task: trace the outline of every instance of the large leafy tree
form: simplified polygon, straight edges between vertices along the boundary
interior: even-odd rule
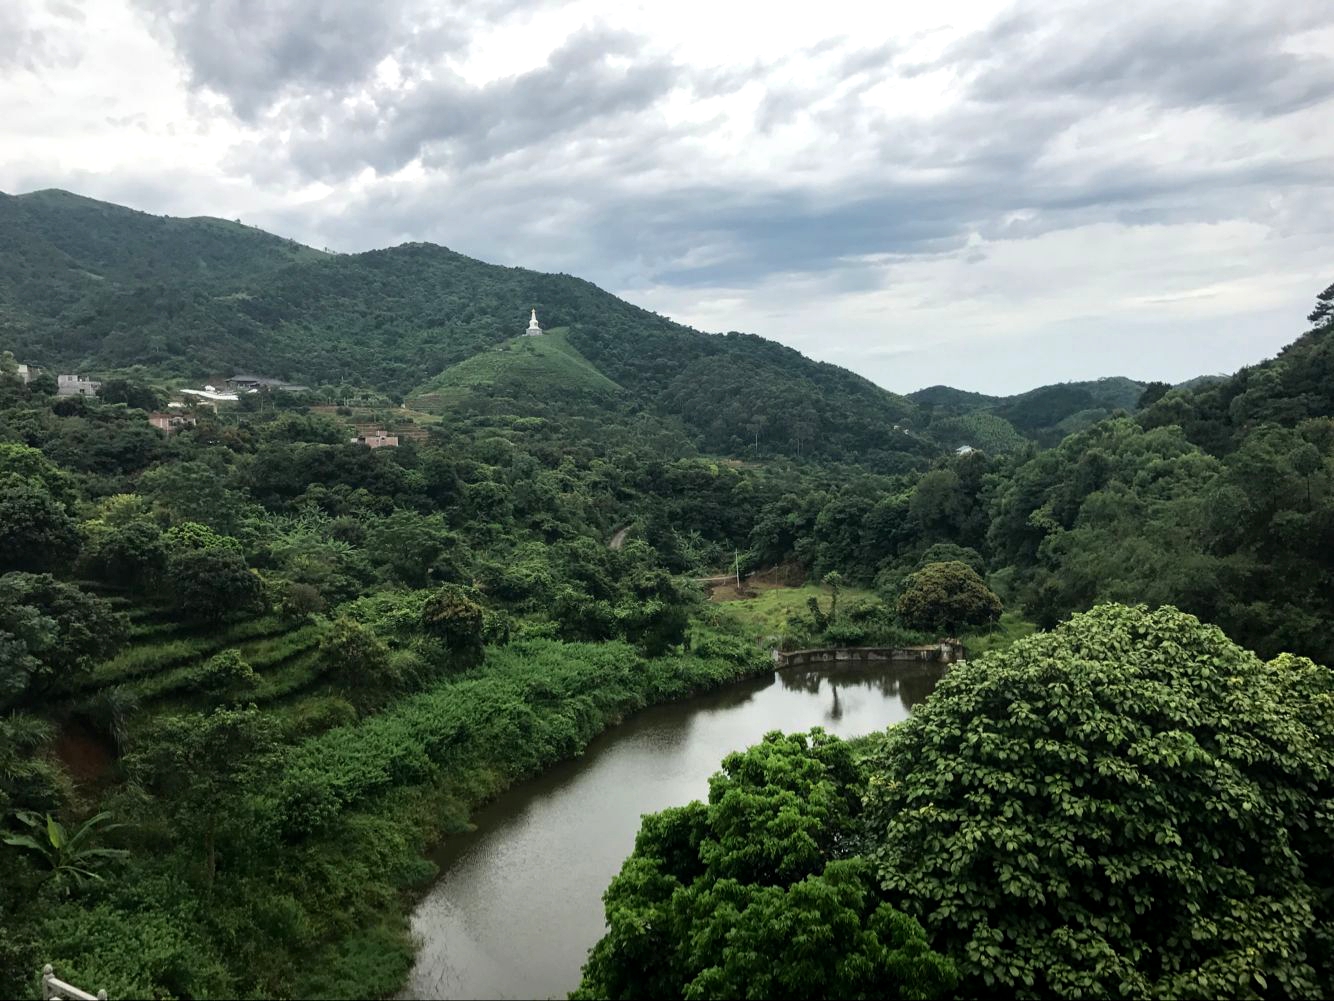
[[[760,744],[728,757],[710,783],[709,800],[646,817],[634,851],[604,896],[609,930],[591,952],[576,998],[668,997],[706,998],[877,997],[928,998],[938,996],[956,983],[952,964],[929,950],[919,925],[884,902],[867,861],[852,856],[859,775],[846,745],[816,729],[809,735],[769,734]]]
[[[431,595],[422,606],[421,625],[425,632],[440,639],[448,651],[463,664],[472,664],[481,659],[483,647],[483,608],[473,598],[469,589],[455,584],[445,584]]]
[[[247,566],[244,556],[234,550],[220,547],[207,549],[181,548],[172,553],[167,563],[166,583],[183,615],[202,620],[220,620],[232,614],[247,614],[263,610],[266,604],[262,580]]]
[[[71,561],[78,550],[79,538],[75,523],[62,503],[53,496],[42,481],[12,472],[0,473],[0,572],[11,570],[28,570],[39,571],[59,568]]]
[[[73,585],[56,580],[53,576],[16,572],[0,576],[0,708],[29,704],[45,695],[69,689],[99,659],[113,655],[124,640],[128,629],[124,616],[111,610],[104,602]]]
[[[234,833],[243,828],[247,815],[240,797],[254,787],[280,763],[278,722],[252,705],[245,708],[218,708],[208,714],[160,715],[146,728],[127,761],[129,771],[144,787],[161,798],[163,808],[173,816],[177,829],[200,844],[205,882],[212,882],[217,868],[219,834]]]
[[[896,610],[903,623],[913,629],[956,632],[966,628],[984,625],[999,619],[1003,604],[973,569],[961,561],[948,561],[929,564],[909,575],[898,598]]]
[[[870,766],[867,816],[882,887],[924,924],[933,945],[956,958],[969,994],[1106,997],[1329,996],[1334,987],[1331,952],[1329,844],[1334,843],[1334,685],[1327,670],[1289,655],[1267,665],[1220,632],[1175,609],[1103,605],[1057,628],[951,671],[911,719],[895,729]]]

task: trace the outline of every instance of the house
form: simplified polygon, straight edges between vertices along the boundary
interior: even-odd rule
[[[263,390],[272,391],[295,392],[309,392],[309,387],[302,385],[289,383],[284,381],[256,375],[237,374],[227,380],[228,386],[237,391],[256,392]]]
[[[971,446],[964,444],[955,449],[955,454],[958,456],[966,456],[972,454],[977,450]]]
[[[62,397],[75,396],[95,396],[102,382],[85,378],[79,374],[68,375],[62,374],[57,376],[57,395]]]
[[[375,430],[359,433],[356,438],[351,439],[351,443],[364,445],[370,448],[391,447],[398,447],[400,438],[396,435],[387,435],[384,431]]]
[[[18,363],[16,374],[22,383],[27,384],[40,373],[40,369],[26,365],[28,364]]]
[[[171,434],[186,426],[192,426],[196,424],[196,418],[182,414],[172,413],[154,412],[149,415],[149,424],[167,434]]]

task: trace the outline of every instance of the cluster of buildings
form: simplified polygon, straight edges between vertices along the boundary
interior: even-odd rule
[[[100,381],[90,379],[78,374],[57,374],[57,395],[62,397],[77,396],[95,396],[102,385]],[[17,366],[17,376],[25,385],[30,383],[41,374],[42,369],[19,362]]]

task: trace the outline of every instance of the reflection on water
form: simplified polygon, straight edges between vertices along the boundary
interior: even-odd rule
[[[725,755],[754,743],[770,730],[797,731],[819,725],[843,737],[865,734],[900,720],[930,692],[942,670],[936,665],[913,662],[785,670],[683,702],[645,710],[591,743],[584,757],[564,763],[508,792],[476,814],[474,831],[450,838],[433,856],[443,874],[413,913],[412,926],[422,945],[403,998],[489,998],[562,997],[576,985],[585,955],[604,930],[601,894],[632,848],[642,814],[707,796],[707,781]]]
[[[935,663],[912,660],[813,667],[786,668],[775,673],[785,689],[817,696],[827,687],[830,694],[825,719],[831,722],[841,720],[845,709],[839,692],[865,687],[884,699],[898,699],[905,713],[921,702],[931,693],[945,668]]]

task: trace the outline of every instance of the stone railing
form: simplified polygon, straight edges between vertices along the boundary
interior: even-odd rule
[[[70,999],[70,1001],[106,1001],[107,995],[106,990],[100,990],[95,995],[82,990],[55,977],[52,964],[46,964],[43,969],[42,982],[42,998],[46,1001],[59,1001],[59,999]]]
[[[787,652],[775,651],[773,656],[780,667],[834,666],[844,664],[859,664],[893,662],[913,662],[950,664],[962,661],[965,656],[964,647],[956,640],[947,640],[936,644],[907,647],[843,647],[801,650]]]

